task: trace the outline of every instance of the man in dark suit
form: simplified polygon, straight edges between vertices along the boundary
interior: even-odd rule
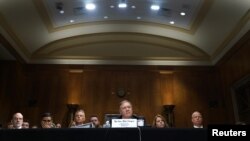
[[[127,100],[124,100],[120,102],[120,110],[119,110],[121,115],[120,116],[119,118],[122,119],[137,119],[138,121],[138,126],[143,126],[145,125],[145,121],[144,117],[134,115],[133,112],[133,108],[131,102]]]
[[[202,114],[198,111],[196,111],[192,113],[191,122],[192,120],[193,128],[203,128],[203,119]]]
[[[13,126],[12,129],[22,129],[23,119],[23,115],[22,114],[18,112],[19,113],[15,113],[13,116],[11,121]]]
[[[124,100],[120,102],[120,110],[119,110],[121,115],[120,118],[123,119],[137,118],[133,116],[133,110],[131,102],[127,100]]]

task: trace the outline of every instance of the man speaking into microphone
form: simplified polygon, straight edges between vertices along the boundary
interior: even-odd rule
[[[119,119],[137,119],[138,125],[139,126],[144,126],[145,124],[145,119],[142,117],[137,116],[133,114],[133,108],[131,102],[127,100],[124,100],[120,102],[120,107],[119,111],[121,115],[120,114]]]

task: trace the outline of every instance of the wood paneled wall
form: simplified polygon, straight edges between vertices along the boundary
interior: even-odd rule
[[[173,84],[174,86],[174,102],[176,106],[175,113],[176,127],[191,127],[191,113],[196,110],[203,112],[205,125],[210,124],[220,123],[224,121],[223,111],[222,106],[223,101],[221,97],[218,93],[218,76],[216,71],[212,68],[190,68],[185,68],[175,69]]]
[[[233,123],[235,123],[233,108],[232,101],[232,97],[231,93],[232,93],[231,89],[234,84],[241,79],[246,76],[250,74],[250,62],[249,64],[250,56],[250,31],[248,31],[241,40],[237,43],[235,45],[224,57],[217,65],[221,78],[221,91],[223,98],[225,101],[224,106],[226,111],[228,122]]]
[[[235,123],[234,118],[231,95],[231,88],[234,83],[250,73],[249,55],[250,49],[250,33],[249,31],[215,67],[171,67],[163,66],[159,67],[155,66],[99,66],[91,65],[87,66],[77,65],[21,65],[12,61],[0,61],[0,123],[5,127],[10,120],[14,112],[23,112],[24,118],[29,120],[32,125],[39,125],[40,115],[44,112],[51,112],[54,116],[54,121],[62,123],[66,127],[66,121],[68,113],[67,104],[72,103],[78,103],[86,112],[87,118],[93,114],[98,115],[102,122],[105,113],[118,113],[119,103],[122,99],[128,99],[134,104],[134,113],[145,116],[148,124],[152,122],[154,115],[163,112],[163,105],[174,104],[175,127],[191,127],[191,113],[195,110],[203,111],[205,123]],[[126,90],[127,95],[123,98],[116,96],[116,92],[120,89]]]
[[[95,66],[67,65],[29,65],[25,67],[25,71],[19,71],[20,68],[13,72],[20,77],[13,77],[16,85],[9,83],[5,86],[3,81],[9,81],[8,76],[1,78],[1,88],[7,89],[12,92],[13,87],[17,87],[21,89],[22,93],[18,91],[14,91],[11,97],[7,98],[4,94],[5,92],[1,91],[1,105],[0,112],[3,113],[0,122],[5,125],[10,119],[13,113],[19,111],[23,113],[25,118],[30,120],[31,125],[39,124],[40,116],[43,112],[51,112],[54,116],[54,121],[62,123],[66,128],[66,122],[68,110],[66,105],[70,103],[77,103],[85,110],[87,118],[92,115],[98,115],[102,123],[106,113],[119,113],[119,102],[124,99],[128,99],[133,103],[134,109],[134,113],[145,116],[148,124],[151,124],[154,116],[158,113],[163,113],[163,105],[172,104],[176,106],[174,110],[175,116],[175,127],[191,127],[191,113],[195,110],[201,110],[204,114],[206,123],[217,123],[224,120],[221,103],[223,103],[219,93],[218,95],[217,73],[213,67],[168,67],[146,66]],[[125,90],[127,94],[124,98],[119,98],[116,94],[119,89]],[[3,77],[7,71],[0,72]],[[211,103],[215,103],[215,106],[211,106]],[[13,67],[9,67],[12,71]]]
[[[22,103],[23,103],[26,95],[25,90],[26,92],[26,80],[25,71],[23,67],[19,64],[14,61],[0,61],[0,110],[0,125],[5,126],[7,122],[11,121],[6,118],[10,118],[13,113],[23,108],[24,107]]]

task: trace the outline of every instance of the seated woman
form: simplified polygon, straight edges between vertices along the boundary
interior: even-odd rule
[[[169,126],[166,121],[164,117],[162,115],[158,114],[157,114],[154,118],[152,126],[154,128],[168,128]]]

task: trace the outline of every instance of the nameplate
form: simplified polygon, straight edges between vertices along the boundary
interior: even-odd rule
[[[112,128],[136,128],[137,126],[137,119],[112,119],[112,125],[111,123]]]
[[[88,122],[90,123],[81,124],[81,125],[72,126],[71,128],[94,128],[94,126],[92,122]]]

